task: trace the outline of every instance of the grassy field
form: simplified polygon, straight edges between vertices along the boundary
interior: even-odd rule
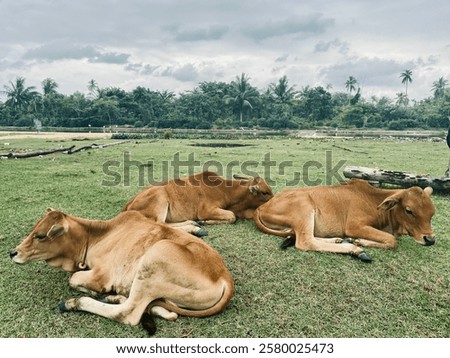
[[[345,165],[357,165],[441,176],[448,165],[449,150],[443,142],[376,140],[316,139],[279,139],[216,141],[177,139],[152,141],[144,140],[69,155],[61,154],[18,160],[0,160],[0,197],[2,202],[0,220],[0,278],[0,337],[146,337],[146,332],[138,326],[131,327],[86,313],[59,313],[56,306],[60,300],[81,295],[68,287],[68,273],[49,268],[42,261],[20,266],[13,263],[7,254],[30,232],[32,226],[44,213],[47,207],[57,208],[73,215],[96,219],[112,218],[132,196],[154,180],[197,172],[207,168],[220,171],[226,176],[236,173],[247,174],[257,172],[271,181],[275,193],[290,185],[298,186],[335,183],[343,178],[342,171]],[[259,232],[252,222],[240,221],[233,225],[210,226],[205,240],[222,254],[235,280],[236,293],[227,309],[219,315],[202,319],[181,317],[173,323],[157,318],[158,337],[450,337],[450,253],[449,226],[450,198],[448,194],[432,194],[437,210],[432,226],[439,241],[433,247],[422,247],[408,237],[400,237],[397,250],[366,249],[374,261],[369,265],[344,255],[278,249],[281,239]],[[10,151],[35,150],[92,144],[94,140],[22,139],[3,140],[0,135],[0,154]],[[94,143],[111,143],[113,140],[101,139]],[[229,144],[248,145],[234,147]],[[214,144],[228,144],[221,147]]]

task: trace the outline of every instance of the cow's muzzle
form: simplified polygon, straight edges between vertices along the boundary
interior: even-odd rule
[[[17,257],[18,252],[14,249],[13,249],[9,251],[9,255],[12,260],[16,255]]]
[[[435,244],[436,240],[434,236],[425,236],[423,237],[424,245],[426,246],[430,246]]]

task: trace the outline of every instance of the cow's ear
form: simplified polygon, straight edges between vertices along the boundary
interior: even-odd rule
[[[391,196],[391,197],[386,198],[378,207],[380,209],[388,211],[394,208],[398,203],[399,202],[397,198]]]
[[[431,187],[426,187],[424,190],[424,192],[428,197],[432,195],[431,194],[433,193],[433,188]]]
[[[59,236],[65,232],[65,227],[62,225],[56,225],[56,224],[52,226],[48,232],[47,235],[48,238],[53,238]]]
[[[249,188],[250,192],[255,195],[260,191],[259,182],[260,184],[261,179],[260,177],[256,177],[252,179],[252,184]]]

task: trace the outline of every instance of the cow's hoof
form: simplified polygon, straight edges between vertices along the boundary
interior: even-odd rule
[[[197,226],[201,226],[205,225],[205,221],[203,220],[198,220],[195,222],[199,225]]]
[[[155,322],[152,316],[146,312],[145,311],[141,318],[140,322],[142,327],[146,330],[149,336],[153,336],[156,332],[157,329],[156,326]]]
[[[353,238],[345,237],[347,238],[343,238],[343,243],[352,243],[352,244],[354,243],[354,239]]]
[[[358,253],[357,258],[360,260],[364,262],[370,263],[371,261],[372,263],[372,259],[367,253],[363,252],[359,254]]]
[[[201,229],[194,234],[198,237],[203,237],[208,236],[208,231],[204,229]]]
[[[59,312],[64,313],[64,312],[68,312],[71,310],[67,309],[67,308],[64,301],[61,301],[58,305]]]
[[[295,237],[290,237],[286,239],[285,239],[280,246],[280,247],[282,250],[286,250],[288,247],[295,246],[295,245],[296,240]]]

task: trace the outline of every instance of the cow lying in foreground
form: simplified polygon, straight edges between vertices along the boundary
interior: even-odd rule
[[[364,180],[354,179],[346,183],[334,186],[306,187],[282,191],[256,210],[254,219],[258,228],[264,232],[289,238],[282,244],[283,248],[294,245],[298,249],[352,254],[364,261],[371,261],[370,257],[363,251],[362,246],[391,249],[396,248],[397,244],[396,238],[400,235],[410,235],[420,244],[427,246],[435,243],[430,221],[436,210],[430,198],[433,188],[422,189],[418,187],[395,190],[380,189],[373,187]]]
[[[125,212],[108,221],[90,220],[75,217],[50,208],[45,216],[36,223],[32,231],[15,249],[10,251],[10,256],[15,263],[22,264],[35,260],[45,260],[48,265],[73,273],[69,281],[71,287],[96,297],[108,293],[112,295],[103,297],[104,303],[89,297],[73,298],[61,304],[60,308],[64,311],[86,311],[124,323],[134,325],[141,323],[151,335],[156,331],[152,316],[158,316],[170,320],[175,320],[178,314],[195,317],[204,317],[221,312],[231,299],[234,289],[232,278],[221,257],[216,251],[200,239],[189,234],[149,220],[139,213],[134,211]]]
[[[193,221],[199,221],[206,224],[235,223],[236,218],[252,219],[256,208],[270,199],[273,195],[270,187],[261,177],[249,178],[226,179],[213,172],[207,171],[189,176],[172,180],[146,188],[125,205],[122,211],[135,210],[140,212],[147,217],[161,223],[169,223],[173,226],[201,236],[207,233]]]

